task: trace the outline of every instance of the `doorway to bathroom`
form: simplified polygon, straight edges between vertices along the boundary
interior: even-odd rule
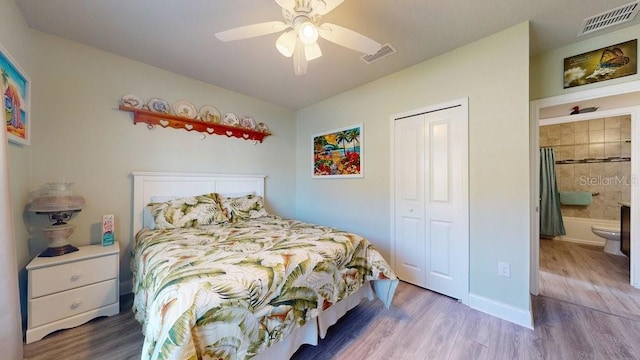
[[[552,152],[555,156],[551,166],[555,168],[555,179],[560,200],[554,204],[562,213],[556,220],[564,225],[564,231],[553,233],[545,223],[545,216],[541,216],[540,261],[539,281],[541,295],[577,304],[616,315],[640,319],[640,290],[630,286],[630,259],[620,251],[620,229],[622,204],[629,205],[631,201],[631,115],[600,117],[593,119],[559,122],[554,119],[540,120],[539,135],[539,146]],[[592,228],[609,230],[613,234],[617,233],[617,240],[608,240],[609,245],[605,246],[605,239],[593,233]],[[542,209],[551,202],[543,196],[540,204]]]
[[[620,203],[639,204],[637,182],[640,146],[634,146],[632,139],[640,139],[640,102],[639,81],[626,84],[534,101],[531,106],[532,140],[531,162],[535,168],[532,172],[532,203],[534,207],[531,225],[531,292],[622,316],[640,319],[640,296],[638,266],[639,234],[637,221],[631,224],[631,258],[603,252],[603,240],[591,232],[591,219],[598,219],[599,223],[594,225],[615,228],[620,228]],[[540,237],[539,201],[540,197],[540,147],[553,147],[557,155],[556,162],[558,190],[587,196],[578,199],[576,205],[561,205],[568,234],[550,239]],[[568,114],[574,106],[599,108],[591,113]],[[586,200],[589,206],[579,205]]]

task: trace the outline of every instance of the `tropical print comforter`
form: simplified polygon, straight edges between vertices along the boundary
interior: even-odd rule
[[[398,280],[379,252],[364,237],[330,228],[272,216],[266,216],[239,222],[171,230],[141,230],[137,235],[133,248],[132,267],[135,299],[133,309],[136,319],[143,324],[144,344],[141,359],[249,359],[265,348],[281,340],[296,328],[315,318],[320,312],[354,292],[367,281],[381,282],[393,284],[383,300],[388,305]]]

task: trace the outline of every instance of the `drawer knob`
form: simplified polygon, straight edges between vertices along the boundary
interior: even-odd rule
[[[81,273],[76,273],[72,275],[70,279],[72,281],[76,281],[80,279],[82,275]]]
[[[71,309],[77,309],[81,304],[82,303],[81,300],[77,299],[79,300],[72,301],[74,302],[71,305]]]

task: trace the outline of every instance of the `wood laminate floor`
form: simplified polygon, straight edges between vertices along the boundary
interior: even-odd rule
[[[399,284],[391,309],[384,308],[380,301],[365,302],[351,311],[337,324],[330,328],[328,335],[318,346],[304,346],[293,356],[292,360],[339,360],[380,359],[409,360],[432,359],[444,360],[549,359],[640,359],[640,321],[543,296],[533,297],[533,306],[535,330],[527,329],[472,309],[450,298],[404,283]],[[130,309],[131,299],[124,298],[121,314],[112,317],[95,319],[86,324],[73,329],[58,331],[37,342],[24,346],[25,359],[105,360],[138,359],[142,345],[141,327],[134,319]]]
[[[629,258],[625,256],[618,256],[604,253],[601,247],[554,240],[540,239],[540,287],[539,291],[541,295],[565,301],[631,319],[640,320],[640,289],[633,288],[630,284]]]

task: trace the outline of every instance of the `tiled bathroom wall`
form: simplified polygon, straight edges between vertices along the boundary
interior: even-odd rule
[[[564,216],[616,220],[620,219],[620,202],[630,203],[631,167],[631,161],[619,161],[621,157],[631,158],[631,120],[629,115],[581,121],[550,125],[540,127],[540,147],[553,147],[556,155],[556,162],[561,161],[569,162],[556,164],[556,174],[559,191],[589,191],[595,194],[592,204],[587,206],[572,206],[562,205],[562,212]]]

